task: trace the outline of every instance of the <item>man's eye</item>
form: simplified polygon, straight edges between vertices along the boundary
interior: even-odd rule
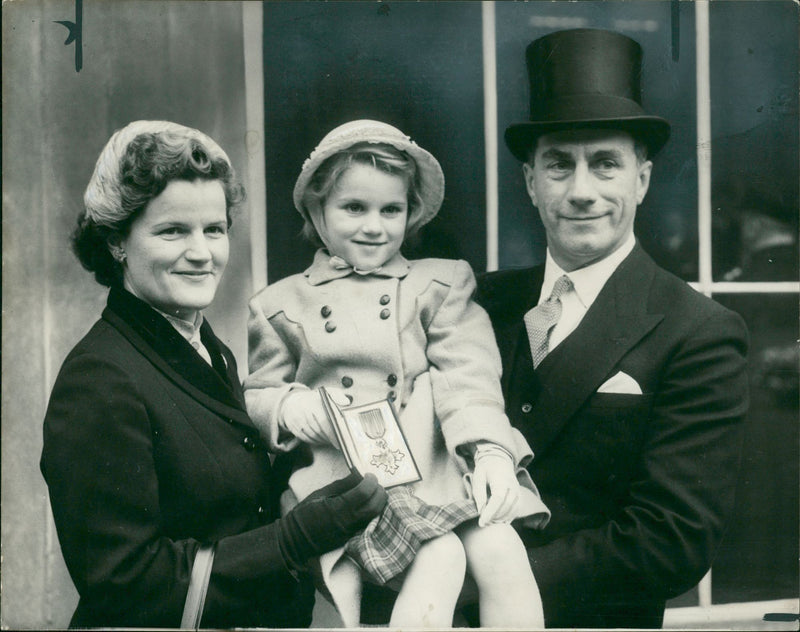
[[[215,235],[225,235],[227,232],[227,227],[222,225],[214,225],[216,226],[211,226],[206,229],[206,232]]]
[[[564,160],[562,161],[556,161],[552,162],[547,165],[547,170],[549,173],[551,178],[558,179],[562,179],[568,176],[574,168],[571,162]]]

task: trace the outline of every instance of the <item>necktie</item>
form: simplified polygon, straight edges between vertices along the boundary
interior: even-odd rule
[[[550,334],[561,316],[562,308],[560,297],[565,293],[573,289],[573,285],[568,276],[562,275],[555,283],[550,297],[544,302],[538,305],[525,314],[524,319],[529,340],[534,367],[537,367],[548,353],[549,339]]]

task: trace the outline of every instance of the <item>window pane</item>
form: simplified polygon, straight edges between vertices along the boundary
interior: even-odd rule
[[[672,123],[672,138],[656,158],[649,192],[637,215],[636,233],[644,247],[661,265],[690,281],[697,280],[697,205],[694,6],[689,2],[588,2],[496,2],[498,119],[500,139],[508,125],[526,120],[529,113],[529,93],[525,62],[525,49],[532,40],[557,30],[588,27],[615,30],[631,37],[642,45],[644,52],[642,87],[645,111],[665,117]],[[545,245],[544,230],[526,193],[520,165],[501,142],[499,154],[500,268],[535,264],[544,259]]]
[[[796,281],[798,277],[798,31],[798,8],[794,2],[710,2],[711,90],[713,140],[712,144],[713,274],[716,281]]]
[[[800,354],[796,342],[798,338],[798,297],[794,294],[784,295],[749,295],[717,296],[717,300],[739,312],[745,319],[751,335],[749,362],[751,401],[746,429],[735,511],[721,550],[713,565],[712,585],[714,603],[785,598],[796,598],[800,591],[798,583],[798,517],[800,510],[798,503],[798,444],[798,399]]]

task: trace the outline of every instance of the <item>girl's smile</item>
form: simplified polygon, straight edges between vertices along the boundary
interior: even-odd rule
[[[370,270],[380,267],[398,253],[404,240],[408,214],[408,187],[404,177],[386,172],[364,164],[354,164],[343,173],[324,204],[322,234],[323,240],[332,255],[337,255],[359,270]]]

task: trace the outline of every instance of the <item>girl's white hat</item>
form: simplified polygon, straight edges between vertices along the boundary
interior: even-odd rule
[[[388,124],[374,120],[362,119],[349,122],[335,128],[323,138],[304,163],[294,188],[293,200],[296,208],[306,221],[310,221],[309,213],[303,206],[302,202],[305,191],[312,177],[321,164],[329,157],[358,143],[365,142],[377,144],[387,144],[405,152],[416,161],[420,177],[420,194],[423,204],[418,225],[423,225],[435,217],[439,210],[444,197],[444,176],[440,165],[434,156],[419,146],[400,130]]]

